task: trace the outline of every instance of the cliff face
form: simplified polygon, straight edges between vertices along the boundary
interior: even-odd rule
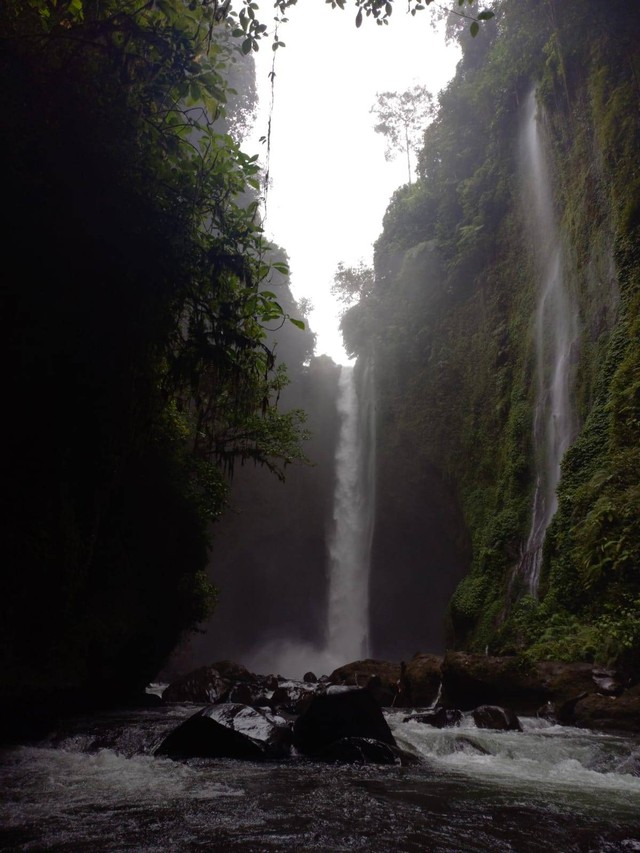
[[[423,624],[424,645],[436,644],[439,600],[447,597],[463,575],[449,606],[449,644],[474,650],[525,651],[532,656],[607,660],[633,659],[640,644],[640,343],[639,298],[640,174],[637,167],[640,91],[640,12],[625,3],[520,3],[504,0],[493,23],[466,42],[456,78],[442,95],[439,116],[426,132],[418,183],[398,190],[388,209],[376,250],[376,288],[344,320],[348,344],[363,354],[373,340],[377,375],[379,487],[372,586],[373,633],[386,645],[384,612],[393,609],[396,631],[402,607]],[[533,91],[538,105],[535,130],[549,188],[549,215],[545,236],[530,223],[535,202],[524,184],[533,155],[522,144]],[[564,303],[542,279],[540,256],[552,239],[557,245],[557,279],[561,279]],[[535,505],[547,487],[544,547],[534,548]],[[553,356],[555,320],[566,313],[567,341],[562,356]],[[402,595],[404,574],[423,578],[419,601]],[[554,479],[545,460],[554,440],[564,460]],[[564,396],[562,413],[553,394]]]
[[[211,617],[196,634],[190,634],[178,648],[163,671],[162,677],[170,678],[191,668],[225,658],[248,661],[266,644],[290,641],[303,645],[320,646],[324,643],[327,603],[327,553],[326,534],[331,524],[334,483],[334,460],[339,423],[336,407],[337,386],[340,368],[325,356],[311,359],[308,369],[292,372],[292,382],[283,392],[281,403],[284,409],[303,407],[307,415],[306,425],[311,435],[304,448],[310,464],[295,463],[285,471],[285,482],[280,482],[268,471],[249,464],[235,469],[227,513],[214,525],[213,544],[208,569],[209,578],[219,590],[219,600]]]

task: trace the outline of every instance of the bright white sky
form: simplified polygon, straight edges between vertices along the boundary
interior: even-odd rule
[[[326,353],[339,363],[347,363],[339,329],[340,307],[329,293],[339,261],[348,266],[372,261],[373,244],[381,232],[383,215],[393,191],[407,180],[406,157],[401,153],[394,162],[385,162],[385,138],[372,130],[376,119],[370,111],[379,91],[403,91],[419,82],[436,94],[453,75],[459,56],[458,48],[444,45],[444,35],[432,31],[429,9],[410,16],[397,7],[388,26],[379,26],[371,19],[365,19],[361,28],[356,29],[354,8],[343,11],[332,8],[322,0],[300,0],[278,35],[287,45],[276,52],[274,110],[272,119],[270,177],[266,226],[267,236],[285,249],[290,258],[292,288],[295,298],[309,297],[315,307],[309,322],[317,337],[316,355]],[[259,153],[262,162],[266,155],[265,146],[257,141],[266,134],[271,91],[268,77],[274,54],[266,38],[255,56],[260,109],[252,137],[242,146],[249,153]]]

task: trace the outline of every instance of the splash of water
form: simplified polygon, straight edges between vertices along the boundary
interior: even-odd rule
[[[535,320],[536,378],[533,432],[536,472],[530,532],[517,569],[525,581],[531,594],[537,596],[540,577],[543,544],[546,531],[557,509],[556,487],[560,478],[560,461],[578,431],[572,401],[572,351],[577,341],[577,323],[566,281],[563,252],[556,218],[541,115],[533,91],[527,99],[520,151],[524,201],[527,205],[528,221],[534,253],[539,292]]]

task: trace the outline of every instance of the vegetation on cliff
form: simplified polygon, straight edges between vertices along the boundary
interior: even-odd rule
[[[459,531],[461,546],[468,530],[471,560],[450,604],[450,640],[456,647],[482,651],[525,652],[529,657],[637,662],[640,645],[640,406],[638,169],[640,76],[640,13],[625,2],[572,4],[503,0],[475,40],[461,32],[463,55],[455,79],[441,95],[438,116],[425,132],[417,183],[398,189],[388,208],[375,254],[375,286],[344,316],[343,327],[348,350],[369,355],[373,341],[379,388],[379,457],[399,460],[411,456],[415,471],[435,469],[460,506],[465,524]],[[533,320],[536,299],[532,256],[517,174],[516,150],[523,103],[534,86],[547,119],[552,146],[555,200],[580,330],[575,394],[581,432],[563,462],[558,511],[548,532],[538,597],[529,595],[516,569],[527,537],[535,482],[532,433],[535,386]]]
[[[216,598],[206,574],[209,524],[224,508],[227,475],[237,462],[255,461],[278,471],[300,455],[301,413],[279,411],[275,403],[285,380],[266,332],[298,314],[282,280],[287,268],[282,253],[264,242],[257,213],[258,164],[239,149],[239,136],[251,113],[252,70],[234,65],[235,49],[215,3],[176,11],[175,3],[138,5],[122,0],[101,3],[10,0],[0,8],[1,72],[6,96],[0,130],[5,208],[3,306],[6,377],[4,557],[6,572],[0,611],[3,695],[128,686],[153,676],[182,629],[202,619]],[[227,79],[239,79],[247,93],[242,100],[227,95]]]

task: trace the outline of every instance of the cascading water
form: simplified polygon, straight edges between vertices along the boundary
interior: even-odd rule
[[[373,527],[374,461],[375,444],[374,427],[373,371],[370,361],[363,370],[360,395],[358,394],[354,367],[342,366],[339,383],[338,411],[342,421],[336,454],[336,480],[334,502],[334,529],[330,548],[329,597],[327,624],[327,656],[343,663],[367,657],[369,648],[369,569]]]
[[[577,324],[566,281],[563,252],[556,218],[541,115],[537,107],[535,90],[527,98],[520,152],[520,170],[530,232],[532,239],[539,290],[535,321],[536,373],[537,384],[533,428],[536,474],[530,531],[518,568],[532,595],[537,596],[545,533],[557,507],[556,489],[560,476],[560,463],[576,432],[576,419],[572,404],[572,351],[577,339]]]
[[[369,574],[374,512],[375,476],[375,414],[373,366],[370,360],[361,367],[341,366],[336,406],[340,424],[335,455],[335,481],[333,501],[333,522],[328,542],[327,585],[327,612],[322,646],[301,642],[294,637],[271,641],[261,640],[259,648],[244,659],[254,671],[282,672],[297,678],[310,669],[324,675],[345,664],[369,656]]]

